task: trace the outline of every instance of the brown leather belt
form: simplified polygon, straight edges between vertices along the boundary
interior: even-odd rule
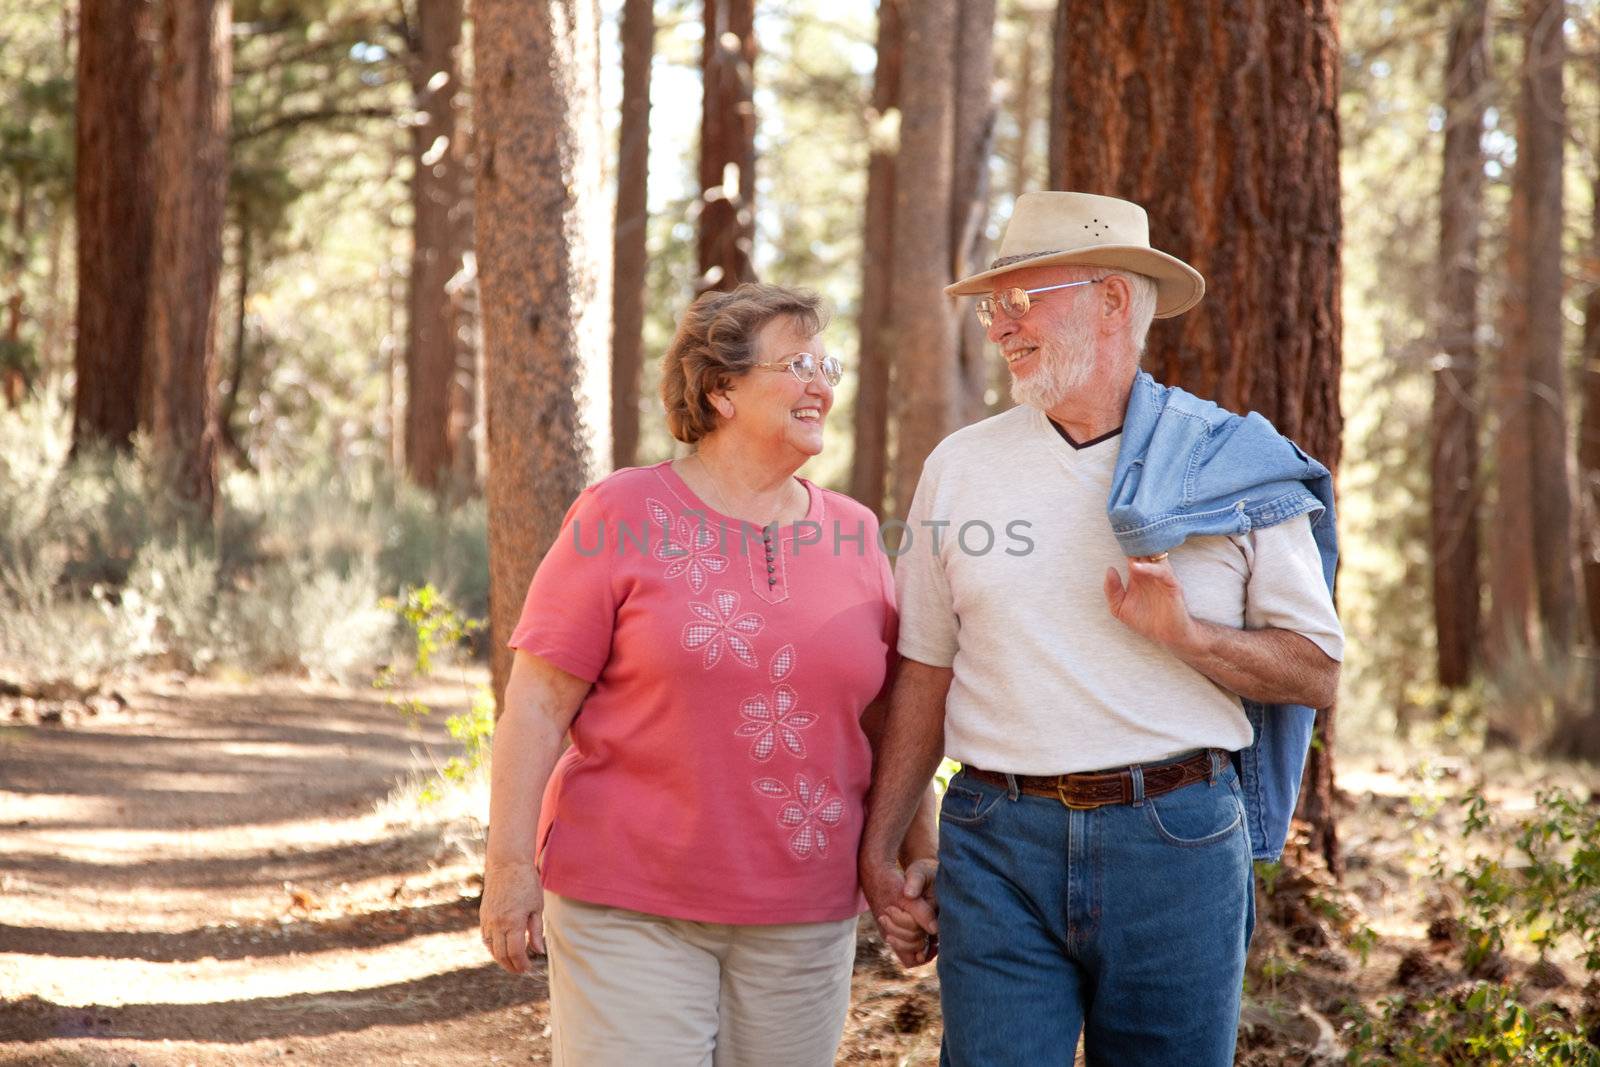
[[[1022,793],[1053,798],[1072,809],[1092,809],[1105,806],[1131,803],[1134,799],[1132,767],[1113,771],[1072,773],[1053,776],[1014,775],[1018,790]],[[1142,767],[1143,795],[1147,798],[1159,796],[1193,783],[1208,780],[1212,775],[1213,753],[1224,754],[1220,749],[1202,751],[1183,761]],[[1005,774],[964,765],[961,774],[1005,788],[1010,788]]]

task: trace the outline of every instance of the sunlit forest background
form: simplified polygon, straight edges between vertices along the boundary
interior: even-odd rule
[[[891,515],[902,511],[929,441],[1009,405],[1004,370],[937,284],[986,264],[1020,193],[1055,187],[1127,196],[1151,207],[1153,240],[1208,273],[1206,304],[1151,334],[1150,371],[1235,408],[1258,407],[1337,471],[1341,551],[1337,599],[1349,642],[1339,703],[1323,714],[1296,850],[1265,872],[1240,1063],[1600,1063],[1600,686],[1600,5],[1593,0],[1328,0],[1252,5],[991,0],[615,0],[525,4],[497,0],[0,0],[0,795],[46,815],[1,815],[0,858],[50,853],[47,775],[163,687],[198,686],[240,715],[290,682],[375,705],[401,735],[429,699],[453,711],[423,792],[479,787],[508,621],[575,491],[612,470],[681,455],[659,410],[656,362],[696,293],[753,278],[819,290],[833,308],[826,342],[848,367],[822,453],[801,474]],[[178,1042],[203,1060],[210,1041],[280,1043],[299,1030],[207,1031],[205,1022],[145,1025],[123,999],[71,1000],[53,920],[0,913],[0,969],[27,997],[0,1002],[0,1059]],[[936,986],[887,968],[857,977],[883,1005],[853,1019],[846,1046],[858,1061],[917,1059],[937,1047]],[[18,862],[19,901],[94,879],[89,868]],[[81,1004],[100,1005],[115,1023],[67,1032],[38,1021]],[[545,1057],[539,1003],[517,1021],[517,1059]],[[340,905],[331,890],[292,905],[295,923],[327,922]],[[380,1046],[326,1046],[307,1062],[357,1062]],[[446,1029],[472,1014],[465,1007],[417,1023]],[[509,992],[482,1009],[514,1014],[528,1005]],[[440,696],[431,659],[458,665]]]

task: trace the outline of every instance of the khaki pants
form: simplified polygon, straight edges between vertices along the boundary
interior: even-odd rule
[[[692,922],[586,903],[545,892],[544,923],[549,960],[553,1063],[558,1067],[634,1067],[643,1063],[665,1067],[822,1067],[833,1063],[847,1013],[857,920],[767,926]]]

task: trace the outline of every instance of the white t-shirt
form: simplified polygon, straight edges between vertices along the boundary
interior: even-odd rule
[[[1058,433],[1042,411],[1022,405],[950,435],[926,460],[895,569],[901,619],[898,648],[903,657],[954,670],[945,717],[945,755],[978,768],[1022,774],[1058,774],[1158,761],[1201,747],[1236,750],[1249,746],[1253,735],[1239,698],[1113,617],[1102,592],[1106,568],[1115,565],[1126,581],[1126,561],[1107,521],[1106,502],[1121,442],[1119,433],[1076,448]],[[1235,628],[1282,628],[1304,635],[1335,660],[1342,660],[1343,634],[1325,583],[1308,516],[1238,536],[1192,537],[1169,554],[1192,616]]]

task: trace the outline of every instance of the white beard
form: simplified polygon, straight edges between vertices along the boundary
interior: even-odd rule
[[[1084,385],[1092,371],[1094,359],[1092,339],[1084,333],[1080,332],[1071,337],[1041,343],[1036,354],[1037,368],[1025,377],[1012,376],[1011,397],[1016,403],[1047,411],[1058,405],[1071,393]]]

